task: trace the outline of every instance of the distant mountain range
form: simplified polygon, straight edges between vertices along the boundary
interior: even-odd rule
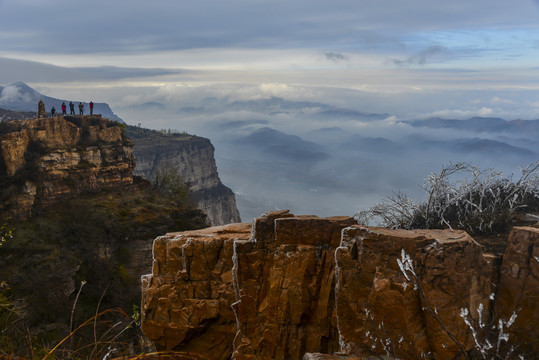
[[[477,132],[502,133],[510,133],[514,135],[523,135],[526,137],[539,137],[539,120],[515,120],[507,121],[501,118],[489,117],[474,117],[464,120],[433,118],[408,121],[402,122],[415,127],[421,127],[437,129],[453,129]]]
[[[78,115],[78,110],[77,106],[80,101],[84,104],[85,113],[89,115],[89,103],[75,99],[59,99],[50,97],[42,94],[32,88],[23,82],[18,82],[5,86],[0,86],[0,108],[17,111],[36,112],[38,103],[40,99],[44,101],[47,112],[54,106],[58,114],[61,113],[61,105],[64,101],[67,106],[71,100],[75,105],[76,112]],[[94,113],[100,114],[104,117],[124,123],[122,119],[113,113],[109,105],[105,103],[94,103]],[[69,113],[69,106],[67,110]]]

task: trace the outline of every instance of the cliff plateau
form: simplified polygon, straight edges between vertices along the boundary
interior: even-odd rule
[[[136,160],[134,174],[149,180],[153,179],[159,171],[171,170],[177,172],[189,188],[191,198],[194,204],[208,215],[209,222],[213,225],[222,225],[241,221],[236,205],[235,195],[229,188],[222,184],[218,174],[214,156],[214,148],[209,139],[185,134],[166,134],[151,130],[134,127],[128,127],[126,131],[127,135],[134,143],[133,149]]]
[[[12,217],[21,220],[27,219],[37,212],[63,199],[69,198],[86,191],[98,190],[102,188],[129,185],[133,183],[134,158],[130,143],[118,123],[104,119],[99,115],[91,116],[71,116],[33,119],[13,121],[3,124],[3,133],[0,138],[0,177],[2,182],[0,212],[4,218]]]
[[[539,229],[532,227],[514,227],[503,260],[487,253],[466,232],[449,230],[394,230],[356,225],[353,219],[344,217],[322,218],[311,216],[298,216],[282,211],[265,214],[251,224],[237,224],[200,231],[169,234],[155,239],[153,273],[142,278],[142,329],[160,350],[171,350],[193,354],[205,359],[364,359],[370,356],[409,359],[455,359],[480,358],[487,340],[505,354],[512,344],[518,348],[513,355],[534,356],[539,349],[539,312],[537,307],[539,268],[538,263]],[[499,323],[510,338],[509,344],[499,340]]]
[[[35,357],[45,348],[43,355],[69,333],[73,324],[80,324],[92,317],[100,307],[107,309],[121,308],[124,314],[140,304],[140,293],[138,283],[141,275],[151,271],[152,242],[155,237],[166,232],[208,227],[207,216],[181,196],[172,198],[156,189],[151,183],[133,175],[135,165],[132,144],[124,134],[124,125],[97,116],[68,116],[0,122],[0,267],[0,355]],[[137,345],[137,334],[131,329],[118,335],[123,347],[132,353]],[[82,330],[75,335],[81,347],[92,351],[88,344],[95,341],[94,335]],[[104,347],[102,356],[86,354],[88,358],[103,357],[108,350]],[[107,324],[102,326],[102,331],[109,333]],[[84,358],[81,352],[77,357]]]

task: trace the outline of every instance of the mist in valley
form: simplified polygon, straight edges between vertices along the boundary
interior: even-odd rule
[[[357,93],[355,103],[349,93],[344,95],[335,90],[317,98],[305,99],[293,91],[277,94],[252,91],[246,89],[213,87],[163,94],[163,90],[129,99],[137,103],[116,109],[128,123],[153,128],[188,133],[210,138],[215,147],[215,155],[221,180],[235,192],[238,206],[243,221],[249,221],[266,211],[288,209],[297,214],[313,214],[321,216],[352,215],[397,192],[404,193],[417,200],[423,200],[425,196],[421,186],[429,173],[440,171],[443,166],[457,162],[468,162],[484,169],[491,168],[501,171],[507,176],[519,176],[521,167],[539,159],[539,143],[537,139],[538,121],[527,121],[522,124],[502,120],[489,113],[491,117],[471,118],[474,113],[463,110],[445,114],[460,115],[456,121],[446,121],[434,116],[444,115],[443,111],[424,108],[422,114],[393,113],[382,111],[376,112],[372,101],[363,109]],[[393,101],[386,108],[396,109],[399,101]],[[385,107],[378,98],[377,109]]]

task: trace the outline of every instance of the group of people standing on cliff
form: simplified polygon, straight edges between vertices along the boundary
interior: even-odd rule
[[[38,104],[38,118],[42,117],[46,117],[46,112],[44,103],[41,99]],[[75,105],[71,100],[69,103],[70,115],[75,115]],[[78,107],[79,111],[79,115],[84,115],[84,104],[81,102],[79,102]],[[67,115],[67,107],[64,101],[61,106],[62,112],[62,116]],[[93,115],[94,104],[91,100],[89,104],[90,111],[90,115]],[[51,109],[51,115],[53,118],[56,114],[56,110],[54,106]]]

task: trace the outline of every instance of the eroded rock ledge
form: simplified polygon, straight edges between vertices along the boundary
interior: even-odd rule
[[[0,175],[1,181],[0,196],[2,200],[0,207],[0,216],[11,217],[21,220],[29,218],[37,211],[66,198],[72,197],[83,192],[109,187],[125,186],[133,183],[134,159],[130,141],[125,137],[120,124],[103,118],[99,115],[91,116],[59,116],[55,117],[12,121],[4,133],[0,134]]]
[[[539,311],[536,300],[539,295],[539,228],[520,227],[513,230],[501,268],[495,258],[482,252],[481,246],[463,231],[418,230],[410,231],[362,227],[347,217],[320,218],[312,216],[295,216],[286,211],[266,213],[251,224],[240,224],[166,235],[155,240],[153,273],[143,277],[142,328],[147,337],[154,342],[159,350],[172,350],[191,353],[206,359],[360,359],[373,354],[392,354],[404,359],[428,358],[441,359],[459,358],[460,348],[427,310],[428,306],[437,313],[443,324],[468,352],[475,344],[472,332],[460,316],[462,309],[468,309],[473,320],[484,323],[508,319],[516,309],[520,314],[510,332],[512,342],[522,345],[521,353],[537,353]],[[403,251],[412,259],[421,289],[405,278],[397,261],[403,257]]]

